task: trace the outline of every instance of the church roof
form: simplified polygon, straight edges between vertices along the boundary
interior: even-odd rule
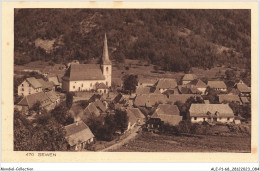
[[[105,78],[102,73],[100,66],[101,65],[95,64],[71,64],[69,68],[67,70],[63,78],[67,79],[71,81],[89,80],[104,80]]]
[[[102,60],[104,65],[111,65],[111,62],[109,58],[108,48],[107,43],[107,38],[105,33],[104,43],[103,52]]]

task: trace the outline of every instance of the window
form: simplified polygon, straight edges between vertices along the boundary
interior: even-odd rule
[[[197,117],[194,117],[194,120],[197,120]]]
[[[205,118],[203,118],[203,121],[205,121]]]
[[[21,86],[23,87],[25,85],[22,84]]]
[[[231,119],[228,117],[227,120],[228,121]]]
[[[106,82],[106,85],[108,85],[108,82]]]
[[[83,87],[83,82],[81,86]]]
[[[73,86],[73,89],[75,89],[75,86]]]
[[[24,91],[24,88],[22,88],[22,91]]]
[[[107,73],[109,68],[107,67],[106,67],[106,68]]]
[[[221,116],[219,119],[220,120],[222,120]]]
[[[106,90],[104,90],[104,93],[106,93]]]

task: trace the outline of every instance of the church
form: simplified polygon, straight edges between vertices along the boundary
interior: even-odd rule
[[[97,86],[103,83],[107,88],[111,87],[112,68],[112,64],[109,58],[106,33],[105,35],[102,60],[101,64],[71,64],[67,70],[62,78],[62,89],[67,92],[84,91],[97,90]]]

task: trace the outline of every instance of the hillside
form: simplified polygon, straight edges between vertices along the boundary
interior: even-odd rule
[[[91,9],[16,9],[15,14],[15,25],[14,29],[15,39],[15,64],[24,64],[32,61],[39,60],[52,61],[56,63],[65,63],[73,59],[79,59],[82,63],[86,63],[95,58],[100,58],[102,55],[104,33],[107,32],[110,55],[111,59],[116,62],[122,62],[126,59],[136,59],[159,65],[162,69],[170,71],[187,71],[192,67],[197,67],[206,69],[219,65],[236,66],[250,70],[251,62],[251,36],[251,19],[250,10],[125,10],[121,9],[113,10]]]

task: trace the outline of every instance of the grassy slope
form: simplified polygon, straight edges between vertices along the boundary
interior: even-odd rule
[[[177,136],[172,136],[158,135],[144,132],[138,138],[126,145],[125,145],[114,152],[251,152],[251,141],[250,137],[235,137],[213,136],[206,136],[202,138],[195,137]]]

